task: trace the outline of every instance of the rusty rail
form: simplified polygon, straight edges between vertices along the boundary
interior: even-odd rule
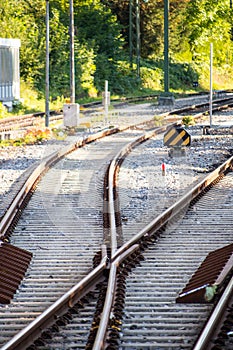
[[[90,135],[85,138],[81,138],[76,142],[68,146],[63,148],[59,151],[53,153],[47,157],[36,167],[15,197],[0,223],[0,241],[6,241],[12,226],[16,221],[20,215],[22,207],[25,206],[25,203],[29,195],[32,191],[32,189],[39,180],[42,174],[48,170],[49,168],[63,157],[76,149],[105,136],[130,128],[131,126],[117,128],[104,130],[98,133]],[[33,342],[41,333],[41,330],[47,327],[51,323],[52,313],[56,312],[56,316],[59,308],[59,313],[61,312],[58,305],[69,298],[69,303],[71,303],[71,295],[79,294],[85,284],[85,278],[77,287],[56,303],[42,315],[33,322],[7,344],[6,348],[12,349],[16,346],[15,348],[20,349],[18,343],[22,344],[22,350],[27,342],[28,344]],[[97,274],[100,268],[101,273],[107,268],[107,261],[105,257],[105,262],[98,266],[95,270]],[[91,281],[91,275],[86,278]],[[40,330],[36,330],[36,327],[40,327]]]
[[[114,304],[116,288],[117,269],[121,262],[138,249],[138,244],[131,245],[128,249],[124,251],[120,254],[117,254],[117,224],[116,215],[117,215],[115,206],[116,202],[114,198],[114,192],[116,184],[114,180],[119,169],[118,165],[127,154],[134,148],[139,144],[151,138],[156,134],[161,133],[165,131],[166,127],[162,127],[155,130],[146,133],[132,142],[126,146],[115,156],[110,165],[108,173],[108,204],[107,208],[108,212],[110,227],[111,257],[111,261],[108,284],[104,306],[101,319],[96,337],[94,343],[93,350],[98,350],[104,348],[105,340],[109,323],[110,314]]]
[[[0,223],[0,240],[4,240],[8,231],[14,220],[16,215],[19,211],[33,187],[37,182],[43,173],[45,172],[58,161],[68,154],[80,147],[92,142],[103,137],[116,133],[130,127],[125,127],[123,128],[116,128],[109,130],[104,130],[95,134],[87,136],[86,138],[81,138],[76,142],[70,145],[63,148],[59,151],[54,152],[42,160],[41,162],[33,171],[13,200],[9,207],[7,211],[3,216]]]
[[[180,212],[187,206],[189,206],[190,202],[196,198],[203,190],[224,173],[227,169],[233,165],[233,156],[210,174],[185,195],[182,198],[154,220],[129,241],[120,248],[116,249],[116,228],[111,226],[111,233],[114,237],[112,238],[113,252],[111,259],[110,275],[108,283],[108,289],[102,316],[93,349],[96,350],[104,349],[106,336],[110,321],[110,316],[115,298],[116,277],[117,271],[117,266],[128,256],[134,251],[140,247],[140,241],[143,237],[152,235],[168,222],[171,219]],[[119,161],[119,158],[124,156],[133,146],[142,141],[136,140],[136,141],[127,146],[114,158],[113,162],[114,166]],[[113,213],[114,209],[114,203],[111,203],[109,210],[111,217],[110,221],[113,226],[115,225],[115,218]],[[111,174],[113,179],[113,171],[114,167],[112,165]],[[113,199],[113,195],[109,195],[109,201]],[[198,348],[194,350],[201,350],[205,348]],[[109,192],[113,192],[112,188]],[[111,184],[114,183],[112,179]]]
[[[166,223],[170,220],[176,215],[183,209],[190,204],[190,202],[194,199],[208,186],[226,171],[230,167],[233,165],[233,157],[230,157],[229,159],[216,169],[208,175],[198,184],[173,205],[170,207],[156,218],[130,240],[124,244],[121,248],[119,248],[115,254],[112,259],[115,259],[121,254],[133,245],[138,243],[141,238],[146,235],[149,235],[158,230]]]
[[[1,350],[24,350],[40,337],[43,332],[49,327],[54,324],[55,320],[55,314],[57,320],[70,308],[74,305],[85,295],[100,281],[104,278],[103,274],[107,266],[108,259],[106,255],[97,267],[77,284],[64,295],[53,304],[32,322],[2,347]]]
[[[136,243],[134,246],[133,246],[116,259],[112,262],[109,274],[108,286],[106,296],[105,302],[99,327],[95,340],[93,347],[93,350],[99,350],[104,348],[107,329],[112,308],[115,297],[117,271],[117,269],[121,262],[125,259],[130,255],[136,251],[139,247]]]
[[[193,349],[194,350],[206,350],[210,349],[213,345],[213,344],[210,346],[213,333],[215,332],[216,328],[218,325],[225,310],[228,305],[228,301],[232,298],[233,290],[233,277],[232,277],[227,286],[221,298],[215,307],[207,323],[200,336]]]
[[[210,184],[233,164],[233,156],[209,175],[199,184],[190,191],[175,204],[154,220],[130,240],[117,250],[116,243],[115,231],[113,227],[111,264],[108,294],[104,308],[103,319],[101,322],[97,335],[95,345],[103,344],[107,331],[109,317],[114,299],[115,278],[118,265],[124,259],[138,249],[138,241],[145,236],[149,236],[164,225],[167,221],[174,217],[178,212],[184,208],[205,188]],[[41,333],[41,329],[47,327],[58,307],[59,313],[63,311],[64,304],[70,306],[73,302],[73,292],[76,296],[78,301],[80,291],[86,286],[90,287],[93,278],[99,278],[102,273],[107,267],[107,260],[105,257],[101,263],[94,271],[78,284],[74,288],[76,289],[69,292],[53,305],[33,322],[3,347],[2,350],[11,349],[20,349],[18,344],[23,340],[29,344],[30,337],[30,345]],[[12,220],[13,214],[26,196],[32,186],[44,170],[45,171],[50,166],[67,154],[87,143],[91,142],[97,139],[116,132],[130,128],[130,126],[123,128],[118,128],[104,131],[94,135],[89,135],[86,139],[82,139],[72,145],[67,147],[59,152],[56,152],[47,158],[35,171],[28,184],[26,183],[19,195],[15,199],[11,207],[12,214],[4,217],[0,225],[0,230],[1,234],[0,239],[4,239],[4,236]],[[124,157],[133,147],[156,134],[159,130],[164,131],[164,127],[146,134],[123,149],[113,160],[113,164],[118,164],[120,158]],[[112,214],[111,226],[114,226],[115,219],[114,208],[114,197],[108,199],[110,204],[108,211]],[[113,179],[113,166],[111,172],[111,178]],[[111,179],[112,186],[114,182]],[[25,349],[25,343],[22,343],[24,347]],[[36,328],[40,326],[40,330]],[[99,350],[101,347],[95,348]]]

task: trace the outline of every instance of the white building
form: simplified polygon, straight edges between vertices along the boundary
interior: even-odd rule
[[[13,100],[20,100],[20,78],[19,61],[19,57],[20,39],[8,39],[0,38],[0,100],[5,106],[11,107]]]

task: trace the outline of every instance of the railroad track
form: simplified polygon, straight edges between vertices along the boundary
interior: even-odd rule
[[[179,338],[180,334],[170,338],[172,330],[169,325],[167,333],[162,336],[168,340],[167,345],[158,341],[158,334],[163,333],[163,327],[167,320],[155,331],[156,320],[148,316],[147,322],[140,327],[136,321],[145,319],[145,313],[153,302],[165,306],[165,314],[169,313],[169,304],[177,291],[196,267],[196,265],[213,246],[225,245],[230,238],[226,235],[210,247],[206,243],[200,254],[187,266],[180,266],[178,277],[174,277],[175,283],[171,282],[172,273],[167,271],[167,266],[171,259],[166,260],[164,269],[161,261],[166,247],[171,246],[170,243],[161,244],[163,253],[157,254],[159,245],[176,224],[168,209],[165,215],[169,220],[168,225],[160,214],[159,225],[159,235],[147,227],[146,232],[141,229],[137,237],[130,237],[131,233],[125,233],[125,228],[121,226],[119,214],[120,204],[117,200],[116,183],[117,173],[114,166],[118,169],[128,153],[145,139],[152,137],[153,131],[145,136],[143,132],[139,131],[126,131],[118,135],[113,135],[82,150],[78,149],[77,157],[70,151],[82,145],[76,144],[63,153],[68,155],[63,161],[58,163],[48,173],[47,180],[43,179],[28,206],[20,219],[16,229],[9,234],[5,232],[2,238],[11,238],[11,243],[34,252],[34,263],[30,266],[29,274],[20,287],[20,291],[8,308],[2,307],[0,313],[4,330],[1,334],[3,344],[21,329],[21,333],[4,345],[1,349],[25,349],[32,341],[40,337],[36,342],[36,348],[41,349],[46,345],[49,349],[62,348],[68,342],[76,348],[85,348],[101,349],[106,341],[112,348],[148,348],[152,346],[156,349],[172,347],[174,338]],[[133,295],[135,287],[139,291],[141,287],[135,282],[134,274],[139,273],[142,282],[146,272],[154,273],[155,259],[157,259],[157,277],[160,283],[144,280],[143,290],[147,281],[149,285],[143,299]],[[205,313],[199,317],[204,322],[212,306],[208,305],[203,307],[197,307],[189,323],[193,333],[183,340],[182,346],[189,349],[196,334],[193,330],[195,324],[193,320],[202,308]],[[105,195],[104,208],[100,206],[103,184],[99,179],[104,177],[104,173],[117,149],[119,153],[114,159],[111,166],[107,188],[113,188],[113,192],[109,190]],[[139,301],[143,300],[143,308],[139,311],[127,311],[127,293],[129,293],[129,308],[136,302],[139,308]],[[43,283],[37,285],[38,276],[33,277],[32,270],[41,266]],[[30,301],[32,288],[37,293],[35,305]],[[140,267],[133,269],[136,260],[136,266],[141,260],[141,266],[149,261],[149,265],[143,267],[140,275]],[[162,285],[162,269],[169,280]],[[124,320],[122,308],[125,296],[126,310]],[[100,223],[104,221],[104,243]],[[129,140],[137,136],[141,137],[129,145]],[[56,265],[48,264],[51,254]],[[36,316],[39,316],[23,330],[25,325]],[[104,294],[107,288],[111,292],[107,295],[106,304]],[[174,311],[174,320],[170,323],[174,325],[178,314]],[[155,341],[150,338],[151,333],[157,333]],[[105,317],[101,319],[96,310],[96,303],[97,309]],[[69,291],[69,286],[73,285],[79,280],[78,284]],[[159,290],[159,295],[151,296],[155,290]],[[110,297],[118,293],[113,303]],[[93,193],[91,198],[86,197],[87,192]],[[119,330],[124,336],[119,341]],[[115,211],[117,212],[115,229],[114,227]],[[187,226],[184,230],[183,236],[187,236]],[[186,279],[179,275],[185,271]],[[175,264],[177,260],[172,263],[172,268],[176,270]],[[107,280],[114,283],[107,287]],[[91,261],[95,255],[93,270]],[[24,307],[28,304],[29,311],[26,312]],[[91,239],[86,242],[87,232]],[[110,324],[106,327],[109,316],[111,320]],[[164,312],[162,316],[157,314],[157,319],[162,319]],[[161,295],[171,285],[170,290]],[[139,343],[134,333],[138,333]],[[185,322],[180,325],[183,331]],[[77,226],[77,220],[83,224]],[[41,313],[50,304],[49,309]],[[130,290],[128,283],[134,287]],[[198,325],[196,332],[202,328]],[[145,255],[142,261],[142,250]],[[126,278],[132,269],[133,273]],[[156,246],[151,244],[157,240]],[[175,259],[174,246],[172,252]],[[64,273],[59,276],[60,269]],[[152,345],[154,341],[160,345]],[[134,228],[134,235],[136,231],[137,224]],[[60,296],[59,302],[54,301]],[[105,214],[110,214],[107,220]],[[144,327],[144,333],[139,334]],[[127,320],[131,323],[128,328]],[[132,330],[133,336],[128,335]],[[43,238],[43,245],[39,239]],[[61,286],[57,291],[57,284]],[[55,162],[55,158],[49,162]],[[90,327],[93,332],[89,333]]]
[[[27,114],[29,115],[15,116],[9,117],[1,120],[0,123],[0,133],[1,133],[5,134],[5,138],[7,138],[6,135],[9,135],[8,139],[9,137],[10,139],[10,132],[25,129],[29,127],[35,126],[39,126],[44,125],[44,121],[45,113],[43,112],[37,112],[39,113]],[[51,111],[50,121],[53,122],[63,119],[63,115],[61,111]]]
[[[229,213],[228,201],[232,192],[232,172],[224,177],[219,184],[209,191],[210,197],[206,196],[198,209],[198,203],[190,201],[200,192],[217,179],[224,169],[232,168],[232,158],[208,178],[204,180],[174,205],[164,212],[136,235],[135,235],[113,254],[109,281],[109,299],[112,294],[112,308],[108,299],[103,310],[108,315],[109,323],[100,322],[100,326],[93,349],[99,349],[101,344],[107,343],[111,349],[192,349],[196,338],[211,311],[212,307],[208,303],[199,305],[181,305],[174,302],[185,280],[192,275],[197,267],[209,252],[227,244],[232,244],[231,229],[231,222],[228,221]],[[219,211],[225,209],[226,219],[216,229],[216,216]],[[138,254],[132,253],[132,258],[124,259],[121,254],[129,255],[129,249],[138,249],[142,251]],[[209,229],[211,219],[213,223]],[[206,202],[210,204],[208,209]],[[188,209],[190,202],[192,206]],[[208,339],[210,345],[210,335]],[[225,330],[225,339],[227,335]]]
[[[198,303],[194,304],[176,304],[178,294],[197,269],[209,252],[225,246],[232,243],[231,224],[230,218],[232,211],[229,204],[232,193],[233,177],[231,172],[215,185],[197,202],[192,204],[189,209],[185,208],[185,212],[171,218],[163,228],[150,233],[150,239],[144,244],[149,246],[143,253],[144,260],[140,262],[140,266],[134,268],[126,280],[124,314],[122,321],[122,327],[119,342],[119,349],[192,349],[199,333],[204,326],[207,319],[214,305]],[[152,228],[141,231],[142,238]],[[230,342],[230,339],[225,332],[225,339]],[[212,262],[217,265],[217,260]],[[219,223],[219,216],[222,217]],[[132,244],[137,242],[133,240]]]
[[[31,114],[11,117],[0,120],[0,139],[10,139],[12,132],[21,136],[21,131],[33,126],[44,126],[45,112],[38,112]],[[205,114],[208,109],[208,100],[207,102],[195,104],[164,113],[161,115],[168,120],[172,117],[178,115],[178,120],[182,114],[195,114],[197,118]],[[105,118],[101,102],[94,102],[82,105],[83,109],[81,114],[86,118],[80,119],[80,123],[84,123],[88,120],[89,122],[93,120],[97,117]],[[136,98],[114,101],[113,100],[115,110],[109,112],[110,119],[116,117],[125,112],[119,111],[121,107],[131,103],[144,102],[152,100],[158,97],[158,95],[153,95],[151,96],[144,96]],[[226,93],[224,96],[213,101],[213,112],[231,107],[233,103],[233,98]],[[50,111],[50,122],[63,121],[63,113],[61,109],[60,111]],[[195,94],[186,99],[202,97],[207,98],[209,94]],[[134,110],[133,115],[138,114]],[[142,111],[138,111],[139,115]]]
[[[11,240],[12,244],[22,249],[26,249],[33,253],[33,258],[30,267],[30,278],[20,287],[24,290],[14,297],[15,303],[11,303],[9,309],[3,308],[2,321],[5,325],[1,335],[3,343],[5,338],[10,337],[48,306],[51,302],[56,300],[65,290],[86,275],[92,268],[92,258],[101,247],[103,234],[101,224],[102,207],[100,207],[102,192],[101,175],[118,147],[128,143],[131,138],[142,134],[142,131],[130,131],[108,137],[92,146],[93,160],[88,145],[76,152],[74,150],[85,143],[86,144],[96,139],[96,135],[87,137],[89,139],[66,148],[63,152],[59,152],[46,159],[40,170],[36,169],[15,200],[12,204],[12,213],[2,217],[1,225],[1,241]],[[61,162],[56,164],[42,180],[37,190],[33,195],[21,218],[17,224],[14,218],[14,213],[24,197],[32,195],[30,188],[37,179],[41,171],[43,172],[58,159],[67,154],[66,158]],[[15,321],[22,318],[26,311],[28,316],[23,318],[23,323]],[[91,199],[86,196],[87,190],[92,193]],[[10,302],[8,294],[5,295],[6,303]],[[31,294],[32,288],[34,292],[35,302],[33,300]],[[22,304],[25,308],[22,314]],[[15,319],[13,327],[11,322]],[[11,278],[7,281],[11,284]],[[110,132],[105,130],[104,134]],[[106,262],[102,265],[106,267]],[[74,238],[78,235],[78,239]]]

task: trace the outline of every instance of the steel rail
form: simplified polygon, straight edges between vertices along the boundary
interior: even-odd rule
[[[170,112],[170,115],[178,113],[177,112],[177,111],[180,113],[187,112],[191,110],[193,110],[204,107],[208,107],[209,109],[209,102],[210,101],[199,104],[185,107],[184,107],[180,109],[175,110]],[[227,97],[229,98],[215,100],[214,99],[213,104],[219,104],[219,106],[212,110],[217,110],[220,108],[225,108],[229,106],[229,104],[225,105],[227,104],[224,103],[232,101],[231,102],[230,106],[232,105],[233,101],[233,97]],[[223,103],[225,104],[222,104]]]
[[[41,336],[44,331],[55,323],[63,314],[67,312],[67,309],[72,307],[98,283],[104,278],[103,274],[107,267],[108,259],[106,255],[97,267],[73,287],[65,294],[54,303],[33,321],[29,325],[23,329],[15,336],[11,340],[1,347],[1,350],[24,350],[32,344],[36,340]]]
[[[112,129],[89,136],[85,139],[80,140],[74,144],[69,146],[58,152],[56,152],[49,156],[33,173],[34,184],[43,171],[44,171],[55,162],[67,154],[87,143],[97,140],[97,139],[116,132],[128,129],[133,126],[128,126],[128,127]],[[117,250],[114,247],[114,252],[111,258],[113,269],[111,280],[113,281],[117,265],[121,259],[121,255],[127,256],[133,251],[139,246],[135,242],[144,235],[149,233],[154,228],[151,224],[147,226],[145,230],[139,232],[135,239],[131,240],[121,248]],[[178,203],[183,208],[186,204],[190,202],[190,198],[192,199],[200,193],[202,189],[213,181],[209,178],[211,174],[204,179],[199,188],[194,191],[191,196],[187,195],[189,200],[182,198]],[[155,226],[159,228],[168,220],[172,217],[177,214],[177,210],[171,206],[170,210],[165,211],[164,217],[159,218],[159,220],[155,220]],[[17,207],[22,201],[23,196],[26,196],[30,190],[32,182],[26,183],[19,195],[17,197],[19,202],[17,202],[16,197],[13,205],[12,203],[12,211],[15,211]],[[233,161],[233,157],[213,172],[216,173],[216,177],[225,171],[227,167],[232,165]],[[0,224],[0,232],[4,233],[9,225],[7,225],[7,221],[11,221],[11,217],[4,217]],[[123,151],[118,153],[122,155],[128,152],[138,143],[143,142],[144,135],[141,140],[140,138],[132,143],[131,146],[125,147]],[[103,327],[101,323],[100,333],[106,333],[106,328],[105,321],[103,321]],[[150,135],[157,133],[159,129],[146,134],[148,139]],[[113,295],[114,288],[110,287],[110,295]],[[106,307],[109,314],[109,305],[113,304],[109,302]],[[4,234],[1,235],[0,239],[3,239]],[[32,342],[30,336],[30,345]],[[164,127],[160,130],[164,131]],[[115,158],[114,157],[116,163],[116,156]],[[105,267],[106,269],[106,262]]]
[[[4,240],[4,236],[5,236],[7,231],[11,225],[14,219],[16,214],[19,210],[24,201],[34,185],[38,180],[41,175],[47,170],[56,162],[60,159],[67,154],[71,152],[78,147],[77,143],[67,147],[60,151],[55,152],[50,155],[43,160],[36,168],[29,177],[23,185],[11,203],[6,213],[4,214],[0,223],[0,240]]]
[[[117,282],[116,276],[117,278],[117,269],[121,262],[126,259],[126,258],[137,250],[140,246],[136,244],[132,246],[114,261],[111,265],[109,275],[108,284],[104,306],[102,313],[101,319],[98,330],[92,350],[99,350],[104,348],[107,329],[112,308],[115,296],[116,280]]]
[[[197,120],[205,114],[209,112],[209,102],[205,102],[207,103],[203,103],[195,105],[185,107],[177,109],[161,114],[161,116],[163,116],[165,121],[169,121],[171,119],[175,121],[177,119],[176,115],[179,114],[177,115],[187,112],[194,112],[193,117],[196,121]],[[231,96],[230,98],[217,100],[214,101],[213,104],[219,103],[219,105],[215,107],[212,108],[213,113],[214,112],[231,107],[233,106],[233,99]],[[206,110],[196,113],[195,112],[196,109],[202,108],[207,107]],[[231,103],[225,104],[226,101],[232,101]],[[173,119],[170,117],[174,115]],[[220,103],[225,102],[222,104]]]
[[[32,173],[21,188],[10,205],[6,213],[4,214],[0,223],[0,240],[4,240],[4,237],[7,231],[11,225],[14,219],[16,214],[30,191],[35,183],[41,175],[49,166],[51,164],[57,159],[57,153],[51,155],[51,156],[42,162],[40,164]]]
[[[121,254],[119,254],[115,257],[117,250],[117,237],[116,220],[115,211],[114,188],[114,179],[119,167],[118,166],[119,162],[134,148],[139,144],[151,138],[157,134],[165,131],[166,127],[162,127],[146,133],[138,138],[137,138],[124,147],[113,159],[111,162],[108,173],[108,213],[110,225],[111,262],[109,274],[108,284],[105,301],[102,314],[101,319],[96,337],[94,343],[93,350],[100,350],[104,345],[104,341],[106,337],[109,320],[115,297],[116,280],[117,272],[117,268],[122,261],[138,249],[138,243],[131,246]]]
[[[44,159],[34,170],[15,197],[0,223],[0,240],[4,240],[6,238],[6,234],[13,222],[16,214],[24,203],[34,184],[38,181],[42,174],[46,171],[56,162],[66,155],[77,149],[79,147],[103,137],[130,128],[126,127],[105,130],[85,138],[81,138],[76,142],[68,146],[64,147],[59,151],[53,153]],[[69,306],[71,306],[73,300],[77,299],[74,295],[81,295],[80,293],[83,289],[85,285],[94,280],[92,278],[96,273],[100,275],[107,267],[107,258],[105,258],[103,262],[89,275],[84,279],[69,292],[62,297],[28,326],[25,328],[1,349],[25,349],[25,344],[30,345],[38,338],[43,330],[48,327],[48,324],[52,324],[59,313],[59,315],[66,308],[61,305],[67,305],[69,299]],[[132,250],[133,252],[136,248],[134,246]]]
[[[43,121],[42,117],[44,116],[44,113],[40,112],[39,113],[24,115],[18,116],[14,116],[10,117],[0,120],[0,132],[12,131],[20,127],[22,128],[25,127],[33,126],[36,119],[37,121],[39,117],[41,121]],[[51,121],[54,121],[63,119],[63,114],[53,111],[51,117]]]
[[[233,277],[232,277],[219,301],[215,307],[209,319],[202,332],[195,345],[194,346],[193,350],[207,350],[209,345],[210,345],[211,338],[218,324],[227,305],[229,300],[232,296],[233,292]]]
[[[18,116],[14,116],[6,118],[0,121],[0,132],[9,131],[13,130],[15,125],[11,125],[16,122],[18,126],[25,127],[33,125],[33,121],[37,118],[41,118],[45,116],[45,112],[37,112],[33,114],[29,114]],[[200,108],[205,106],[209,106],[209,102],[199,104],[185,107],[161,114],[161,116],[167,117],[175,114],[179,114]],[[158,95],[154,95],[152,96],[144,96],[136,98],[129,99],[125,99],[124,103],[141,101],[153,98]],[[62,110],[58,111],[50,111],[51,115],[51,120],[59,120],[63,118]],[[224,99],[214,100],[214,104],[228,101],[232,101],[233,97],[228,97]],[[97,105],[101,105],[101,102],[94,102],[92,103],[84,104],[83,107],[91,107]],[[229,104],[227,105],[223,105],[219,107],[214,108],[213,111],[219,110],[221,108],[225,108],[233,104]],[[206,112],[197,113],[199,117]],[[86,113],[86,111],[83,112]]]
[[[131,142],[127,145],[115,156],[111,162],[109,169],[108,178],[109,189],[108,196],[108,212],[110,223],[111,246],[111,255],[113,256],[117,249],[117,241],[116,224],[115,211],[114,188],[114,182],[115,174],[118,169],[118,165],[120,160],[126,156],[134,148],[139,144],[151,138],[156,134],[164,132],[166,129],[166,127],[162,127],[149,132],[148,132]]]
[[[33,343],[49,325],[53,324],[67,308],[72,306],[79,299],[85,294],[87,294],[88,288],[90,289],[96,279],[100,279],[107,267],[108,261],[107,255],[103,251],[102,256],[105,256],[100,264],[87,276],[43,313],[8,342],[2,349],[18,349],[16,350],[24,349]],[[38,181],[42,174],[46,171],[56,162],[66,155],[79,148],[98,139],[118,132],[122,130],[128,129],[128,127],[122,127],[108,130],[104,130],[96,134],[90,135],[85,138],[81,138],[76,142],[64,147],[59,151],[53,153],[44,159],[33,171],[13,200],[7,211],[0,222],[0,240],[5,240],[7,232],[14,221],[16,215],[25,201],[34,184]]]
[[[93,350],[100,350],[104,349],[105,343],[111,312],[115,297],[114,293],[116,285],[116,281],[117,267],[120,262],[124,260],[125,256],[129,256],[133,247],[139,247],[138,243],[143,236],[149,235],[155,232],[181,211],[208,186],[226,171],[233,163],[233,156],[225,162],[210,174],[206,176],[203,180],[179,200],[154,220],[125,244],[116,251],[116,237],[112,238],[113,246],[113,254],[111,258],[111,262],[108,285],[104,307],[98,331],[95,340]],[[141,141],[142,143],[143,136],[127,146],[116,156],[112,162],[112,164],[116,165],[120,158],[128,152],[131,148]],[[116,224],[114,215],[111,212],[111,226]],[[116,228],[111,228],[111,234],[116,235]],[[114,203],[111,203],[109,210],[114,211]],[[114,167],[112,167],[111,172],[112,179],[113,177],[113,171]],[[109,195],[109,199],[113,200],[113,195]],[[113,189],[109,189],[109,192],[113,192]]]
[[[116,252],[112,258],[113,261],[120,255],[128,249],[133,245],[138,243],[138,242],[143,236],[151,234],[158,230],[171,219],[176,215],[189,204],[194,199],[209,185],[214,181],[221,175],[230,167],[233,165],[233,156],[226,161],[212,172],[205,177],[202,181],[195,186],[187,193],[183,196],[175,203],[157,217],[143,229],[131,239],[119,248]]]
[[[2,217],[0,224],[0,240],[4,240],[6,234],[13,222],[17,213],[20,209],[35,184],[39,179],[43,173],[47,171],[51,166],[68,154],[72,152],[76,149],[103,137],[125,130],[130,127],[123,127],[121,128],[117,128],[105,130],[99,132],[92,135],[90,135],[85,138],[81,138],[76,142],[64,147],[59,151],[54,152],[42,160],[40,164],[36,167],[23,185],[11,203],[7,211]]]

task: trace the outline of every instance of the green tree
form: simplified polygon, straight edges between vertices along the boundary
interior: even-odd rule
[[[46,38],[45,17],[45,1],[41,0],[34,0],[33,2],[28,0],[12,0],[0,5],[0,20],[2,24],[1,29],[1,35],[6,38],[18,38],[21,40],[20,59],[20,69],[21,77],[26,81],[32,82],[39,90],[43,91],[44,87],[45,67],[45,42]],[[53,89],[56,79],[60,81],[59,73],[64,72],[64,64],[67,60],[67,52],[68,30],[59,22],[59,12],[55,9],[51,9],[50,14],[50,64],[51,74],[55,80],[51,80]],[[64,79],[66,74],[63,75],[63,82],[67,79]]]
[[[19,38],[21,41],[21,49],[20,53],[21,65],[21,76],[26,79],[33,78],[39,71],[41,67],[40,60],[41,41],[40,40],[42,32],[40,26],[38,26],[38,18],[41,14],[41,6],[38,6],[38,1],[35,1],[33,8],[26,0],[11,0],[7,2],[1,2],[0,7],[1,36],[7,38]]]
[[[186,28],[186,34],[188,37],[190,48],[194,60],[198,62],[208,60],[210,43],[213,43],[215,62],[220,65],[226,63],[229,59],[229,50],[232,49],[231,34],[231,24],[229,20],[230,16],[229,1],[225,0],[220,1],[216,0],[201,0],[203,1],[193,0],[188,5],[184,24]]]
[[[94,96],[104,88],[104,80],[109,80],[109,87],[112,92],[123,93],[138,88],[140,84],[149,84],[144,81],[153,76],[157,77],[157,87],[160,83],[160,73],[163,68],[163,52],[164,48],[163,33],[164,0],[139,0],[140,6],[141,55],[144,66],[142,79],[138,81],[134,73],[130,71],[129,58],[129,0],[74,0],[75,30],[75,59],[76,91],[77,97],[88,95]],[[171,66],[171,73],[175,72],[171,80],[175,85],[177,80],[188,85],[195,75],[193,62],[201,68],[209,61],[209,45],[211,41],[214,45],[214,55],[215,63],[223,67],[227,64],[232,65],[232,20],[232,11],[229,7],[229,0],[170,0],[170,11],[169,34]],[[21,77],[26,81],[32,82],[43,95],[45,90],[45,47],[46,41],[45,10],[46,0],[10,0],[0,3],[1,36],[7,38],[21,38],[20,63]],[[69,96],[69,49],[69,0],[50,0],[50,90],[52,97],[59,95]],[[155,86],[151,80],[149,86]],[[159,67],[159,73],[154,68]],[[152,70],[156,71],[153,75]]]
[[[116,17],[111,12],[110,8],[101,3],[101,1],[96,0],[92,1],[83,0],[75,2],[75,9],[76,37],[80,44],[92,49],[95,58],[94,63],[96,68],[94,76],[94,82],[97,90],[103,90],[104,84],[104,80],[108,80],[110,88],[114,90],[114,86],[115,80],[113,80],[114,72],[116,73],[117,69],[117,61],[122,55],[122,45],[123,39],[120,32],[120,27]]]
[[[142,57],[146,58],[149,57],[163,57],[163,36],[164,32],[163,28],[164,24],[164,0],[139,0],[140,8],[140,31],[141,53]],[[179,52],[182,43],[179,39],[178,30],[183,18],[182,15],[187,5],[187,0],[170,0],[170,36],[171,48]],[[124,49],[129,50],[129,8],[130,0],[120,0],[122,1],[114,0],[102,0],[102,2],[109,6],[117,16],[118,20],[122,25],[122,32],[127,44]],[[133,26],[135,26],[136,20],[133,16]],[[131,3],[135,5],[135,0]]]

